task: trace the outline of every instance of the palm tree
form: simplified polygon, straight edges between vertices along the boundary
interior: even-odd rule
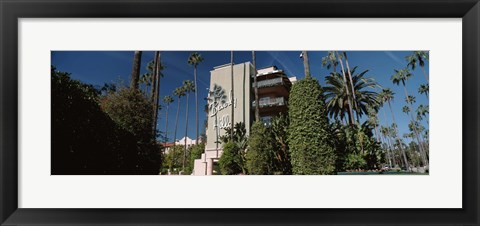
[[[336,118],[339,116],[342,121],[346,113],[349,114],[349,119],[352,124],[353,122],[353,114],[349,113],[347,110],[351,108],[348,101],[350,99],[346,92],[348,90],[346,87],[345,82],[338,73],[330,73],[332,74],[326,77],[326,83],[331,86],[325,86],[324,88],[328,111],[330,116]],[[368,88],[375,88],[379,86],[373,79],[364,77],[368,70],[363,71],[359,74],[355,74],[357,67],[354,67],[351,73],[354,74],[352,78],[354,90],[356,94],[358,103],[356,111],[358,116],[362,116],[364,114],[368,115],[368,108],[372,107],[376,112],[379,108],[379,102],[377,97],[378,95],[375,91],[365,90]]]
[[[154,81],[152,91],[153,98],[152,96],[153,106],[153,126],[154,140],[156,137],[156,132],[158,116],[159,104],[159,100],[160,80],[161,70],[163,69],[161,65],[161,56],[159,51],[155,51],[155,55],[154,64],[155,67],[153,77],[154,77]]]
[[[139,80],[140,72],[141,61],[142,51],[135,51],[134,54],[132,71],[131,76],[131,81],[130,88],[133,89],[138,90],[138,84]]]
[[[428,105],[426,106],[425,106],[421,104],[421,105],[418,106],[417,111],[417,116],[420,116],[420,118],[426,118],[427,125],[428,124],[429,124],[428,116],[427,118],[426,115],[429,114],[429,109]]]
[[[194,86],[197,87],[197,65],[204,60],[200,54],[196,52],[195,52],[191,54],[188,59],[188,64],[193,65],[194,69]],[[198,98],[197,89],[195,89],[195,96],[196,116],[196,143],[198,143],[199,133],[199,126],[198,107]]]
[[[396,74],[392,75],[391,79],[394,84],[398,85],[401,83],[403,85],[406,97],[406,101],[409,105],[409,109],[413,109],[412,105],[413,99],[410,97],[406,88],[406,82],[412,75],[408,68],[403,68],[405,69],[398,70],[394,70]],[[423,146],[420,139],[418,131],[414,130],[418,144],[419,144],[420,151],[424,156],[425,150],[424,152]],[[410,114],[412,122],[416,122],[416,121],[412,114]],[[423,161],[425,165],[428,164],[426,159],[423,160],[425,161]]]
[[[403,157],[404,166],[410,171],[409,167],[410,165],[406,156],[406,152],[404,146],[405,146],[403,141],[400,137],[398,133],[397,123],[392,123],[391,128],[390,130],[389,128],[389,136],[393,138],[398,137],[396,138],[399,138],[394,141],[392,141],[392,146],[393,148],[397,147],[402,151],[400,151],[401,153],[400,154],[402,157],[399,157],[401,162],[402,158]]]
[[[327,56],[323,57],[322,58],[322,66],[327,68],[327,70],[328,70],[333,67],[333,72],[336,73],[336,68],[338,65],[338,61],[334,51],[328,51]]]
[[[386,145],[387,155],[388,161],[389,159],[389,165],[391,169],[396,163],[394,151],[391,144],[391,140],[390,135],[389,137],[390,132],[388,127],[380,126],[380,133],[385,141]]]
[[[310,71],[309,65],[308,52],[306,51],[302,51],[301,55],[300,56],[302,59],[303,57],[304,69],[305,73],[305,77],[309,77],[311,76]]]
[[[350,110],[351,106],[349,99],[349,95],[345,86],[345,82],[338,73],[331,73],[329,76],[325,77],[326,82],[327,86],[323,88],[325,92],[325,97],[327,101],[327,107],[329,116],[343,121],[346,114],[348,117],[348,124],[353,124],[352,118],[353,114]]]
[[[165,121],[166,119],[165,130],[165,147],[166,147],[168,139],[168,119],[169,105],[174,101],[172,97],[169,95],[168,95],[163,98],[163,102],[164,102],[166,106]]]
[[[152,84],[151,83],[152,75],[150,73],[146,73],[144,74],[140,77],[139,82],[140,84],[144,84],[145,86],[145,94],[147,95],[149,88]]]
[[[420,85],[420,86],[418,90],[419,94],[425,94],[428,100],[429,96],[429,84],[424,84]]]
[[[341,60],[340,56],[337,51],[336,53],[339,60],[340,59],[341,70],[343,77],[343,82],[344,88],[346,92],[346,101],[348,106],[349,112],[349,116],[350,125],[354,125],[353,112],[350,97],[350,93],[349,91],[347,79],[346,80],[345,70],[343,65],[343,61]]]
[[[416,98],[413,96],[409,95],[405,100],[407,103],[411,105],[411,104],[416,102]]]
[[[387,102],[389,106],[389,108],[391,112],[393,123],[393,125],[397,125],[396,124],[396,122],[394,113],[391,106],[391,100],[392,102],[394,98],[394,94],[392,90],[388,88],[384,89],[381,89],[383,90],[379,93],[379,97],[383,102]],[[410,170],[408,162],[406,156],[406,154],[402,146],[403,145],[399,145],[399,148],[401,151],[407,170]],[[398,132],[396,131],[397,127],[395,126],[393,131],[397,140],[398,143],[401,143],[400,137],[398,136]]]
[[[231,51],[231,102],[232,100],[231,109],[231,117],[232,115],[231,122],[231,130],[233,131],[234,129],[234,109],[235,105],[234,92],[234,57],[234,53],[235,52]],[[231,138],[233,141],[233,133],[231,134]]]
[[[413,54],[406,57],[407,65],[407,67],[410,66],[413,71],[418,63],[419,64],[423,71],[425,77],[427,81],[428,84],[429,80],[428,76],[424,67],[425,65],[425,61],[429,59],[429,55],[428,51],[414,51]]]
[[[160,86],[157,87],[155,84],[160,84],[160,78],[164,76],[162,72],[165,68],[165,67],[161,62],[161,56],[160,52],[155,52],[154,61],[150,62],[148,67],[152,67],[151,69],[147,69],[152,72],[152,84],[151,97],[150,97],[153,103],[155,102],[155,96],[159,94],[159,90]]]
[[[178,105],[177,110],[175,123],[174,136],[174,146],[176,143],[176,136],[177,132],[178,120],[180,108],[180,98],[183,96],[185,96],[185,90],[183,86],[176,88],[173,93],[174,96],[177,96],[178,100]]]
[[[352,93],[353,101],[355,109],[356,109],[357,123],[360,123],[359,116],[359,111],[358,106],[355,89],[354,88],[352,76],[353,72],[350,69],[346,52],[343,52],[342,57],[340,60],[343,58],[345,59],[347,69],[347,73],[349,77],[349,81],[351,88],[350,86]]]
[[[184,171],[186,158],[187,146],[187,142],[188,124],[188,119],[189,97],[189,93],[193,92],[195,91],[195,87],[193,82],[189,80],[185,80],[187,81],[183,81],[183,85],[186,95],[186,115],[185,124],[184,151],[183,160],[182,171]]]
[[[427,104],[427,106],[421,105],[419,105],[416,111],[417,113],[417,117],[418,121],[421,121],[424,117],[426,120],[428,126],[429,124],[429,120],[427,114],[429,114],[429,108]],[[424,141],[428,139],[426,139],[421,135],[423,130],[426,129],[421,127],[417,121],[416,125],[417,123],[419,126],[416,128],[419,134],[419,136],[422,141],[423,147],[424,145],[425,155],[424,157],[427,162],[428,162],[428,143]],[[420,130],[421,128],[422,130]],[[426,131],[428,131],[427,129]]]
[[[256,60],[256,56],[255,51],[252,51],[252,58],[254,75],[254,85],[255,103],[255,119],[256,121],[260,121],[259,108],[259,101],[258,90],[257,75]]]
[[[378,128],[379,124],[378,115],[378,108],[368,107],[368,114],[369,118],[368,119],[368,123],[374,127],[376,139],[378,143],[382,143],[382,141],[380,137],[380,133]],[[387,160],[388,158],[390,168],[392,167],[389,150],[387,149],[386,148],[387,154]]]

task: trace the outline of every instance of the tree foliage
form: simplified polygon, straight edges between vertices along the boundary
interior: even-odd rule
[[[246,167],[249,174],[258,175],[266,175],[274,173],[274,149],[273,145],[274,141],[271,133],[263,123],[259,121],[255,121],[251,129],[250,135],[248,141],[248,149],[246,153]]]
[[[327,109],[325,103],[325,99],[322,92],[322,89],[317,80],[310,77],[308,77],[295,83],[292,88],[290,93],[289,108],[289,113],[290,125],[288,131],[288,140],[290,149],[292,168],[294,174],[314,175],[317,174],[333,174],[336,172],[335,167],[335,160],[336,158],[334,146],[329,129],[329,121],[327,117]]]
[[[167,173],[165,171],[169,172],[172,174],[177,174],[181,171],[183,162],[183,158],[184,146],[182,145],[178,145],[170,147],[169,151],[165,154],[164,158],[164,162],[163,165],[165,170],[162,170],[163,173]]]
[[[103,110],[105,112],[119,125],[123,128],[136,136],[138,140],[144,143],[150,142],[152,141],[151,132],[152,119],[151,115],[153,114],[153,105],[140,91],[126,88],[120,88],[117,92],[111,93],[101,98],[100,103]]]
[[[290,161],[290,157],[288,139],[288,134],[289,120],[288,115],[281,114],[272,118],[271,123],[268,129],[271,133],[273,140],[273,147],[275,151],[274,154],[274,164],[275,174],[282,174],[287,175],[292,174],[292,166]]]
[[[241,151],[238,147],[232,140],[229,141],[223,145],[223,153],[219,160],[219,162],[220,172],[224,175],[236,175],[242,173],[243,160]]]
[[[51,75],[52,95],[52,174],[80,174],[85,175],[110,174],[157,174],[159,165],[150,164],[140,153],[138,137],[124,126],[119,124],[103,111],[99,104],[100,91],[79,81],[71,79],[69,73],[58,71],[52,67]],[[158,149],[157,145],[150,143],[149,148]],[[110,90],[107,95],[114,94],[115,90]],[[155,159],[161,158],[157,155]]]
[[[233,174],[238,174],[237,169],[238,167],[242,173],[245,174],[247,173],[246,165],[245,167],[246,157],[245,150],[247,146],[248,137],[247,136],[245,125],[242,121],[234,124],[233,136],[232,133],[231,127],[225,127],[225,135],[219,137],[220,142],[224,144],[224,151],[220,160],[224,158],[223,163],[224,161],[224,167],[230,166],[233,167],[232,172],[236,172]],[[225,154],[225,149],[226,145],[230,142],[237,147],[230,149],[225,157],[223,157]],[[228,172],[225,174],[231,174],[230,171],[226,170],[225,167],[222,171],[222,167],[220,164],[220,168],[223,174],[223,172]]]
[[[204,152],[205,148],[205,144],[204,143],[200,143],[195,145],[190,146],[188,151],[189,161],[188,165],[186,169],[186,173],[192,173],[192,172],[194,168],[194,164],[195,160],[201,158],[201,156]]]

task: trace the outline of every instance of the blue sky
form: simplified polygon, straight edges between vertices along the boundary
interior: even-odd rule
[[[118,83],[129,84],[130,75],[132,68],[133,51],[53,51],[51,57],[51,64],[61,71],[70,72],[72,78],[88,84],[102,86],[106,83]],[[405,56],[410,55],[412,51],[348,51],[349,64],[351,68],[358,66],[357,72],[369,70],[365,77],[373,77],[383,88],[391,88],[396,94],[392,105],[399,128],[400,134],[408,132],[409,117],[401,109],[406,104],[403,87],[395,85],[389,79],[394,73],[394,69],[401,69],[406,67]],[[162,62],[166,67],[163,72],[165,76],[161,81],[160,95],[162,99],[166,95],[172,95],[174,89],[181,86],[183,80],[193,80],[193,67],[186,63],[191,51],[163,51],[161,55]],[[256,51],[257,68],[267,67],[273,65],[284,70],[289,77],[295,76],[299,79],[303,78],[303,61],[299,57],[301,51]],[[207,97],[207,91],[210,81],[210,72],[215,66],[230,63],[230,51],[198,51],[205,60],[198,65],[199,104],[202,108],[199,114],[201,129],[205,118],[203,111],[204,102],[203,97]],[[407,91],[416,97],[415,110],[420,104],[428,105],[428,101],[425,95],[418,94],[418,86],[427,83],[420,66],[411,72],[415,75],[407,83]],[[312,76],[318,79],[321,85],[325,86],[325,78],[330,72],[321,66],[321,58],[327,55],[327,51],[309,51],[310,68]],[[191,138],[195,137],[195,105],[194,98],[190,98],[189,126],[188,134]],[[183,98],[180,109],[180,114],[177,135],[177,139],[183,137],[185,132],[185,98]],[[234,51],[234,63],[240,63],[251,61],[251,51]],[[176,98],[169,110],[169,138],[172,139],[175,116],[177,109]],[[141,74],[145,73],[147,63],[153,59],[153,51],[144,51],[142,57]],[[163,131],[165,127],[165,112],[163,108],[159,113],[158,128]],[[381,125],[386,124],[383,109],[381,109],[379,117]],[[386,109],[388,124],[393,123],[388,109]],[[425,67],[428,75],[430,69],[427,61]],[[423,125],[428,128],[425,121]]]

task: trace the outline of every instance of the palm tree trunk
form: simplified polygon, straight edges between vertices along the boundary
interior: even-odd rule
[[[168,139],[168,118],[169,104],[167,104],[166,109],[166,114],[165,119],[166,117],[165,121],[166,119],[165,128],[165,147],[164,151],[165,150],[167,145]]]
[[[154,109],[153,114],[153,129],[154,139],[156,139],[156,134],[158,115],[159,103],[159,99],[160,79],[160,74],[161,60],[161,56],[159,51],[156,51],[155,54],[155,72],[154,76],[156,77],[156,82],[157,83],[153,84],[155,87],[154,99],[153,97],[154,104],[153,102]]]
[[[350,71],[348,60],[345,52],[345,60],[348,74],[349,78],[353,100],[354,106],[356,110],[357,123],[360,123],[359,116],[359,111],[356,99],[355,89],[354,89],[352,76],[351,73],[351,69]]]
[[[401,151],[407,170],[408,171],[410,171],[410,167],[407,159],[406,154],[402,146],[402,143],[400,138],[399,137],[397,129],[398,128],[394,128],[395,130],[397,142],[399,143],[399,147]],[[396,124],[396,122],[393,110],[392,110],[390,101],[388,101],[389,107],[392,115],[393,123]]]
[[[340,63],[342,72],[343,78],[345,85],[345,87],[347,95],[347,101],[349,109],[349,119],[351,124],[349,125],[353,125],[354,124],[353,117],[353,112],[350,97],[348,85],[348,83],[346,79],[345,70],[343,64],[343,62],[338,53],[339,52],[336,52]]]
[[[173,143],[174,141],[174,147],[176,144],[176,136],[177,132],[178,122],[180,107],[180,97],[178,97],[178,104],[176,116],[175,125],[174,134],[174,138]]]
[[[135,51],[134,55],[132,71],[131,76],[131,81],[130,88],[133,89],[138,90],[139,83],[140,71],[141,61],[142,51]]]
[[[426,71],[424,67],[425,66],[421,66],[422,70],[427,81],[427,85],[429,83],[429,79],[427,73],[426,75]]]
[[[255,51],[252,51],[252,57],[254,74],[254,85],[255,103],[255,117],[256,121],[260,121],[259,108],[259,103],[258,88],[257,77],[256,60],[256,56]]]
[[[416,121],[414,118],[412,113],[413,109],[413,108],[410,101],[407,101],[408,104],[411,110],[410,110],[409,114],[411,118],[413,125],[414,123],[413,129],[416,139],[418,143],[419,152],[420,152],[422,157],[422,161],[424,165],[428,165],[428,163],[427,159],[424,158],[425,156],[424,152],[425,154],[424,148],[420,140],[418,130],[417,132],[416,125]],[[407,100],[409,95],[408,94],[405,83],[403,83],[403,85]]]
[[[388,144],[386,144],[387,146],[387,148],[385,148],[387,153],[387,158],[389,165],[390,168],[392,168],[392,155],[390,153],[390,148]],[[380,141],[382,144],[386,143],[384,138],[383,135],[380,135]]]
[[[199,124],[198,107],[198,94],[197,77],[197,69],[195,64],[194,66],[194,85],[195,95],[196,119],[196,140],[195,144],[198,144],[199,138]]]
[[[234,54],[232,50],[231,52],[231,103],[232,101],[231,110],[231,116],[232,114],[231,123],[231,140],[233,140],[234,122],[234,109],[235,105],[234,92],[234,69],[233,71],[234,63]]]
[[[304,65],[305,77],[309,77],[311,76],[310,71],[309,65],[308,52],[306,51],[302,51],[302,56]]]
[[[385,140],[388,148],[390,151],[392,156],[393,166],[400,165],[397,162],[396,158],[395,157],[395,151],[394,147],[392,143],[393,143],[390,136],[388,135],[390,134],[386,134],[385,136]]]
[[[187,151],[187,143],[188,125],[188,110],[189,102],[188,104],[189,96],[189,91],[187,91],[186,98],[186,113],[185,126],[184,149],[183,161],[182,168],[183,173],[185,170],[186,155]]]

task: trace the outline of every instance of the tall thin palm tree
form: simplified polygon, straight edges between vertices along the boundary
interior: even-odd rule
[[[165,144],[164,148],[165,147],[167,146],[168,138],[168,121],[169,105],[174,101],[172,97],[169,95],[168,95],[163,98],[163,102],[164,102],[166,107],[165,118],[165,138],[164,142]]]
[[[418,106],[417,111],[417,115],[421,117],[421,118],[425,118],[427,123],[428,125],[429,123],[428,117],[425,116],[428,114],[429,114],[429,109],[428,105],[426,106],[425,106],[421,104],[421,105]]]
[[[259,108],[259,102],[258,89],[257,76],[256,59],[256,55],[255,51],[252,51],[252,57],[254,76],[254,85],[255,103],[255,119],[256,121],[260,121]]]
[[[429,83],[429,79],[425,69],[425,61],[429,60],[429,55],[428,51],[414,51],[412,55],[406,56],[407,66],[408,67],[409,67],[413,70],[415,69],[417,64],[421,67],[425,77],[427,81],[427,83]]]
[[[394,94],[392,90],[388,88],[384,89],[382,89],[382,90],[379,94],[379,98],[388,103],[389,108],[392,116],[393,124],[396,125],[395,115],[391,106],[391,100],[392,102],[394,98]],[[403,157],[407,170],[411,170],[410,169],[406,155],[405,151],[402,146],[403,145],[399,145],[399,148]],[[395,130],[397,129],[396,126],[394,127],[396,136],[395,136],[398,143],[402,143],[399,136],[398,137],[398,132]]]
[[[403,86],[406,97],[406,99],[410,109],[413,109],[412,105],[413,99],[409,95],[406,86],[406,82],[409,78],[413,76],[409,70],[408,68],[403,68],[405,69],[395,70],[395,74],[392,75],[391,79],[394,84],[398,85],[401,83]],[[420,151],[423,156],[425,152],[421,141],[419,135],[418,131],[414,130]],[[410,114],[412,122],[416,122],[416,121],[412,114]],[[428,165],[428,160],[424,159],[424,161],[423,161],[425,165]]]
[[[198,64],[202,62],[204,59],[199,53],[195,52],[189,56],[189,57],[187,62],[194,67],[194,86],[197,87],[197,68]],[[198,107],[198,89],[195,89],[195,97],[196,117],[196,144],[198,144],[199,138],[199,126]]]
[[[350,98],[350,92],[348,87],[348,83],[346,78],[344,65],[338,52],[336,52],[337,57],[340,61],[341,71],[343,76],[344,86],[346,93],[347,96],[346,99],[348,106],[350,118],[349,117],[350,122],[350,126],[351,125],[355,124],[353,117],[354,117],[352,107],[352,101]]]
[[[186,95],[186,108],[185,127],[184,147],[183,163],[182,165],[182,169],[183,173],[185,169],[186,158],[187,148],[187,144],[188,126],[189,100],[189,95],[190,93],[195,91],[195,87],[193,82],[189,80],[185,80],[187,81],[183,81],[183,85]]]
[[[425,143],[421,135],[421,131],[418,129],[421,127],[417,126],[412,126],[410,127],[415,136],[416,135],[419,142],[419,146],[421,150],[419,151],[422,156],[424,164],[427,165],[428,161],[428,160],[425,153],[427,148],[425,145]],[[412,106],[412,104],[416,102],[414,96],[410,96],[410,94],[406,99],[406,101],[409,105],[408,110],[406,113],[410,115],[411,119],[411,124],[413,125],[417,125],[419,116],[420,116],[421,119],[421,116],[417,114],[417,117],[415,118],[412,111],[411,112]]]
[[[161,70],[163,69],[161,65],[161,56],[159,51],[155,51],[155,60],[154,66],[155,64],[154,75],[153,75],[155,79],[154,78],[155,83],[153,83],[153,87],[152,91],[153,97],[152,99],[153,103],[153,129],[154,139],[156,139],[156,134],[158,117],[159,103],[160,80]]]
[[[153,75],[155,67],[154,64],[154,60],[153,60],[149,62],[148,63],[146,67],[147,72],[141,76],[139,81],[140,83],[145,85],[145,95],[148,99],[149,97],[149,92],[150,92],[149,88],[151,88],[153,83]]]
[[[333,68],[333,72],[336,73],[336,67],[337,67],[339,62],[338,61],[334,51],[328,51],[327,56],[322,57],[322,66],[327,68],[328,71],[331,68]]]
[[[139,79],[140,75],[140,69],[141,63],[142,51],[135,51],[134,54],[132,70],[131,77],[131,81],[130,88],[133,89],[138,90]]]
[[[175,125],[174,134],[174,138],[173,143],[174,141],[174,147],[176,144],[176,137],[177,133],[178,121],[180,109],[180,101],[182,96],[185,96],[185,90],[183,86],[176,88],[172,94],[178,98],[178,103],[176,116]]]
[[[309,77],[311,76],[310,72],[309,61],[308,55],[308,51],[302,51],[301,55],[300,56],[302,59],[303,57],[304,70],[305,74],[305,78]]]
[[[231,124],[231,131],[234,131],[234,110],[235,106],[234,91],[234,53],[235,52],[231,51],[231,102],[232,100],[231,109],[231,117],[232,117],[230,122]],[[233,140],[233,133],[231,133],[231,140]]]
[[[379,130],[378,109],[379,108],[368,107],[368,120],[369,124],[373,126],[374,128],[376,139],[376,140],[378,143],[382,143],[382,142]],[[389,166],[391,167],[392,166],[390,156],[389,150],[387,148],[387,156],[386,156],[389,162]]]
[[[420,85],[420,86],[418,90],[419,94],[425,94],[428,100],[429,96],[429,84],[424,84]]]
[[[356,94],[353,83],[352,74],[353,74],[351,70],[350,69],[348,61],[347,53],[345,52],[343,52],[342,57],[343,59],[344,57],[347,69],[347,73],[349,77],[350,88],[351,88],[353,104],[356,110],[357,122],[358,123],[360,123],[359,114],[358,104],[357,101]],[[341,58],[340,60],[342,60]]]
[[[393,151],[395,151],[391,148],[390,139],[388,136],[389,133],[388,128],[389,127],[380,126],[380,134],[382,138],[382,143],[384,143],[384,146],[387,152],[387,158],[389,162],[389,167],[391,168],[396,164],[394,155]]]
[[[403,112],[407,114],[407,116],[410,112],[410,108],[407,106],[403,106],[402,111]]]
[[[144,85],[145,87],[145,95],[147,95],[148,91],[151,86],[151,74],[147,74],[149,73],[145,74],[144,74],[140,77],[139,82],[139,83]]]

